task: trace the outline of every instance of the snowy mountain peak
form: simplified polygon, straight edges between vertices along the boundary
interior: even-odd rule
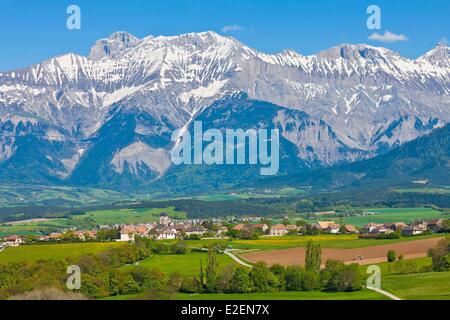
[[[418,61],[427,61],[433,65],[440,67],[445,67],[450,66],[450,49],[447,45],[443,43],[439,43],[437,46],[419,58]]]
[[[367,59],[373,59],[382,58],[388,55],[399,55],[391,50],[379,47],[374,47],[369,45],[361,44],[344,44],[339,46],[323,51],[317,54],[317,57],[321,57],[330,60],[343,59],[352,61],[356,60]]]
[[[308,159],[317,159],[329,164],[356,159],[355,154],[373,155],[410,140],[450,121],[450,63],[448,46],[440,45],[416,61],[405,58],[390,50],[378,47],[344,44],[321,52],[315,55],[304,56],[290,49],[276,54],[266,54],[251,48],[231,37],[225,37],[214,32],[191,33],[174,36],[151,36],[141,39],[125,32],[115,32],[107,38],[98,40],[92,48],[89,57],[68,54],[47,60],[40,64],[23,69],[0,73],[0,133],[3,125],[10,136],[17,136],[16,128],[29,127],[53,143],[57,140],[74,141],[73,153],[64,151],[58,164],[67,175],[81,160],[79,150],[91,150],[95,145],[94,138],[105,132],[111,133],[122,127],[122,118],[134,115],[127,133],[137,135],[139,141],[157,141],[172,129],[185,127],[229,93],[243,92],[249,99],[267,102],[307,114],[318,123],[326,123],[330,128],[330,140],[319,139],[324,135],[313,125],[297,122],[311,133],[317,132],[318,139],[292,132],[289,141],[303,141],[302,150],[309,150]],[[152,153],[161,148],[159,142],[151,145],[152,149],[133,144],[135,139],[115,147],[110,151],[124,150],[114,162],[119,171],[124,170],[126,161],[136,173],[140,164],[155,165],[142,156],[141,150]],[[13,155],[15,140],[0,144],[0,161]],[[289,128],[289,117],[282,117],[283,123]],[[28,115],[21,123],[14,116]],[[337,149],[330,153],[330,146]],[[39,118],[38,125],[31,126]]]
[[[116,32],[112,34],[107,38],[98,40],[95,44],[91,47],[89,57],[92,60],[99,60],[105,57],[109,57],[114,58],[124,50],[128,48],[132,47],[139,43],[139,39],[127,32],[120,31],[122,32]]]

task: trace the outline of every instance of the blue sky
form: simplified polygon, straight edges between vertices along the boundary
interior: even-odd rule
[[[385,0],[240,0],[70,0],[0,0],[0,71],[9,70],[40,62],[50,57],[70,52],[86,55],[90,47],[97,39],[105,37],[115,31],[127,31],[139,37],[150,35],[169,35],[210,30],[237,38],[249,46],[268,53],[280,51],[284,49],[293,49],[302,54],[311,54],[341,43],[366,43],[388,47],[410,58],[414,58],[431,49],[440,41],[450,40],[450,0]],[[81,9],[82,29],[69,31],[66,27],[67,14],[65,9],[72,4],[78,5]],[[381,8],[382,20],[382,30],[369,30],[366,26],[366,21],[369,16],[366,12],[367,7],[373,3]],[[387,31],[402,37],[404,41],[390,42],[381,42],[368,39],[375,31],[382,35]]]

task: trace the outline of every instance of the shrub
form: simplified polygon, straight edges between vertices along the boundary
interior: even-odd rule
[[[88,300],[84,295],[77,293],[64,291],[54,288],[45,288],[43,289],[36,289],[32,291],[24,293],[24,294],[11,297],[11,300],[51,300]]]
[[[198,279],[186,277],[184,278],[183,279],[181,285],[180,292],[185,293],[196,293],[198,292],[199,284]]]
[[[393,250],[389,250],[387,254],[387,261],[390,262],[395,262],[397,259],[397,255],[395,251]]]
[[[313,272],[309,272],[305,270],[302,274],[302,290],[305,291],[312,291],[320,287],[320,276],[316,273]]]
[[[286,269],[285,276],[286,290],[289,291],[300,291],[302,290],[303,278],[303,271],[301,267],[295,266],[291,266]]]
[[[428,254],[432,259],[432,265],[433,271],[437,272],[441,272],[450,270],[450,263],[448,255],[449,253],[449,242],[447,239],[443,239],[437,244],[435,248],[431,249],[430,249]]]
[[[345,292],[352,291],[360,290],[362,286],[362,281],[360,272],[357,264],[346,265],[342,262],[338,261],[328,260],[326,264],[326,268],[322,271],[322,281],[324,286],[326,290],[331,291]]]
[[[277,291],[279,287],[279,282],[277,277],[272,273],[270,271],[264,263],[257,263],[250,273],[250,278],[253,284],[253,288],[255,292],[270,292]]]
[[[389,267],[388,271],[390,274],[397,275],[401,275],[417,273],[419,272],[419,267],[416,261],[412,260],[400,260],[398,261],[393,263],[389,265]]]
[[[241,267],[237,267],[231,279],[228,287],[227,292],[232,293],[249,293],[253,291],[253,284],[247,270]]]
[[[190,250],[188,246],[187,246],[185,242],[181,241],[179,241],[171,246],[170,249],[171,253],[176,254],[186,254],[190,252]]]

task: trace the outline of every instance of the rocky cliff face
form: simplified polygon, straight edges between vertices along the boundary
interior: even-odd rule
[[[125,32],[119,32],[96,42],[88,57],[70,54],[50,59],[40,64],[23,69],[0,73],[0,168],[3,182],[21,178],[26,181],[29,174],[37,181],[44,176],[46,181],[101,184],[113,181],[130,185],[143,180],[159,179],[171,170],[167,155],[171,148],[170,135],[177,128],[188,127],[193,120],[203,116],[212,105],[245,92],[245,101],[269,102],[278,108],[267,120],[279,127],[286,142],[293,146],[298,159],[310,166],[327,166],[374,156],[430,132],[450,121],[450,64],[448,47],[440,45],[416,60],[409,60],[390,50],[363,45],[342,45],[311,56],[304,56],[292,51],[271,55],[258,52],[233,39],[209,32],[168,37],[150,37],[139,39]],[[37,140],[32,151],[44,161],[23,171],[23,160],[30,147],[26,145],[27,138]],[[92,171],[101,168],[103,175]],[[35,175],[36,167],[41,174]]]

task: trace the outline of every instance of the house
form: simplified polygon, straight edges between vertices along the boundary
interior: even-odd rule
[[[328,230],[331,225],[334,225],[337,224],[333,221],[318,221],[315,225],[314,227],[324,232]]]
[[[371,222],[367,224],[360,229],[361,233],[366,234],[374,233],[373,232],[374,230],[378,228],[383,227],[383,224],[379,224]]]
[[[270,230],[270,235],[273,236],[285,236],[288,232],[288,231],[285,225],[281,224],[277,224],[277,225],[272,226]]]
[[[125,242],[131,242],[135,240],[135,236],[137,232],[135,227],[133,226],[124,226],[120,231],[120,239],[116,241]]]
[[[442,219],[433,219],[431,220],[427,220],[427,229],[432,232],[436,233],[440,232],[444,230],[444,220]]]
[[[242,231],[244,229],[245,225],[246,224],[238,224],[232,228],[234,229],[232,230],[238,231]]]
[[[292,233],[298,234],[299,230],[299,228],[295,225],[294,225],[290,224],[292,225],[287,225],[286,228],[288,232],[289,233],[294,234]]]
[[[190,227],[190,224],[177,224],[173,226],[173,229],[175,229],[177,233],[183,233],[186,229]]]
[[[175,229],[171,228],[165,228],[165,229],[157,231],[157,240],[171,240],[176,239],[177,235],[177,231]]]
[[[62,233],[51,233],[48,237],[49,240],[55,240],[57,241],[62,239],[63,235]]]
[[[74,232],[74,237],[82,241],[85,241],[86,239],[85,234],[81,231],[78,231]]]
[[[16,247],[24,243],[23,238],[19,236],[15,235],[8,236],[10,237],[5,238],[5,245],[8,246],[12,247]]]
[[[343,229],[346,234],[354,234],[358,233],[358,229],[353,225],[349,224],[347,224],[343,226]]]
[[[217,233],[220,235],[222,235],[228,232],[228,228],[224,226],[220,226],[218,229]]]
[[[415,226],[412,226],[402,229],[402,234],[405,236],[413,236],[423,234],[424,230],[420,228]]]
[[[89,231],[85,231],[84,234],[85,238],[90,239],[96,239],[97,235],[97,231],[95,230],[87,230]]]
[[[427,221],[423,220],[417,220],[419,221],[415,221],[409,225],[411,226],[409,227],[414,227],[419,229],[423,232],[422,233],[427,231],[428,229],[428,225]]]
[[[186,236],[190,237],[192,235],[198,235],[199,237],[203,236],[203,234],[208,230],[202,226],[193,226],[188,228],[185,231]]]
[[[249,231],[251,232],[257,229],[259,229],[263,231],[264,232],[265,232],[270,228],[265,224],[246,224],[243,226],[243,230]]]
[[[371,233],[373,234],[377,234],[386,235],[390,234],[394,232],[393,230],[389,228],[384,225],[381,225],[381,226],[374,228]]]
[[[147,236],[149,229],[146,225],[140,225],[135,227],[136,233],[143,237]]]
[[[339,224],[330,224],[326,230],[324,231],[331,234],[339,234],[340,232],[341,225]]]
[[[408,227],[408,225],[403,222],[394,222],[392,223],[385,223],[384,225],[385,227],[390,229],[394,231],[399,231],[403,229]]]

